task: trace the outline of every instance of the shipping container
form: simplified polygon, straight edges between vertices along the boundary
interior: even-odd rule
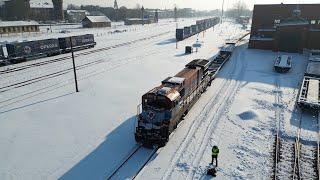
[[[86,48],[94,47],[96,44],[96,42],[94,40],[94,35],[92,34],[84,34],[86,35],[73,36],[71,37],[72,41],[72,43],[74,50],[78,50]],[[66,37],[62,38],[58,38],[60,47],[63,52],[70,52],[71,50],[71,44],[70,37]]]
[[[188,27],[184,27],[184,38],[190,37],[191,35],[191,27],[187,26]]]
[[[216,17],[214,18],[199,20],[197,20],[195,25],[191,25],[191,26],[184,27],[183,32],[183,39],[181,39],[180,33],[179,36],[179,40],[178,38],[177,31],[183,31],[177,29],[176,34],[176,39],[180,41],[194,35],[199,33],[207,29],[215,26],[220,20],[220,19]]]
[[[198,26],[197,25],[193,25],[191,26],[192,32],[193,34],[197,34],[198,32]]]
[[[58,39],[44,39],[46,40],[30,41],[24,42],[20,42],[8,44],[6,44],[9,59],[10,58],[24,58],[40,56],[44,55],[48,56],[58,54],[60,53],[59,43]]]
[[[182,41],[184,38],[184,29],[176,29],[176,38],[178,41]]]

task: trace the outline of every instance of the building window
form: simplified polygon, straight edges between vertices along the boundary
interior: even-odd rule
[[[311,20],[310,24],[316,24],[316,20]]]

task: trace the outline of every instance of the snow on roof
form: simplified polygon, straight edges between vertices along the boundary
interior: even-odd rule
[[[310,79],[309,84],[308,90],[307,93],[307,100],[310,102],[308,103],[313,103],[318,104],[319,102],[319,80],[315,79]]]
[[[20,26],[28,26],[35,25],[39,25],[39,23],[35,21],[0,21],[0,27],[5,27]]]
[[[33,8],[53,8],[53,4],[52,1],[48,0],[30,0],[30,7]]]
[[[306,74],[314,76],[318,76],[316,77],[320,76],[320,62],[312,61],[310,61],[307,66],[306,73]]]
[[[177,77],[173,77],[169,79],[168,82],[178,84],[182,84],[184,82],[185,78]]]
[[[291,65],[290,61],[289,63],[289,58],[291,58],[287,55],[282,55],[280,61],[278,65],[280,67],[290,67]]]
[[[111,22],[111,21],[108,17],[104,16],[86,16],[86,18],[92,22]]]
[[[157,91],[157,94],[164,95],[168,94],[170,92],[171,88],[169,87],[163,87]]]
[[[89,14],[89,12],[85,10],[67,10],[67,14],[78,13],[82,13]]]

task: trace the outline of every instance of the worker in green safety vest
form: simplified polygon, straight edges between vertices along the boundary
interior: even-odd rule
[[[212,149],[212,159],[211,164],[213,164],[214,159],[216,162],[216,167],[218,167],[218,162],[219,148],[217,146],[213,146]]]

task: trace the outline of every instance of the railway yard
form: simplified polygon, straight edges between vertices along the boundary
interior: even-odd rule
[[[121,33],[110,34],[93,29],[85,32],[94,34],[97,45],[93,48],[75,52],[75,60],[80,92],[75,93],[71,54],[63,54],[7,66],[0,68],[0,179],[131,179],[211,179],[205,173],[210,166],[212,145],[218,145],[220,150],[218,172],[218,179],[319,179],[319,145],[320,115],[317,109],[319,97],[319,77],[304,76],[310,59],[307,53],[289,53],[252,49],[248,49],[249,37],[238,41],[230,59],[218,66],[219,71],[211,83],[171,135],[166,145],[160,148],[148,149],[136,143],[135,139],[137,107],[143,95],[162,81],[178,72],[194,59],[206,59],[212,62],[226,42],[235,41],[248,33],[241,25],[229,20],[176,43],[175,36],[177,23],[169,20],[162,20],[157,24],[131,27]],[[288,73],[279,73],[273,70],[274,60],[280,55],[291,56],[292,67]],[[178,23],[178,28],[195,23],[196,19],[181,19]],[[200,43],[192,54],[185,54],[185,46],[192,46]],[[315,108],[311,111],[299,108],[301,104]],[[75,27],[70,33],[77,35],[78,31]],[[126,26],[119,26],[114,29],[125,30]],[[18,37],[4,37],[8,40]],[[53,38],[60,34],[51,34]],[[306,99],[312,94],[313,99]]]

